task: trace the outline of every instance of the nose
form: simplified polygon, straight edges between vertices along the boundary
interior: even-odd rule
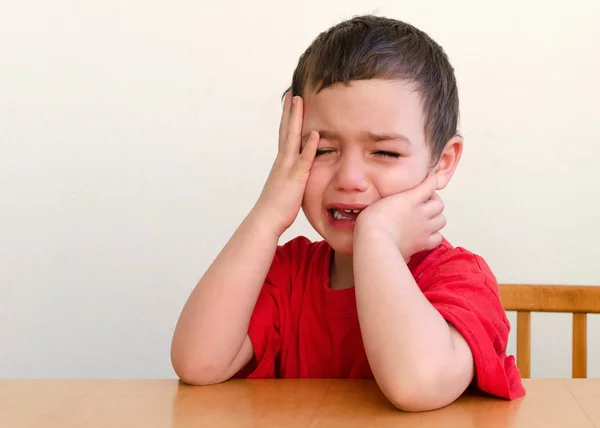
[[[368,186],[368,181],[365,172],[365,167],[361,159],[356,156],[342,156],[337,163],[337,168],[333,180],[334,187],[339,191],[354,192],[352,191],[362,192],[366,190]]]

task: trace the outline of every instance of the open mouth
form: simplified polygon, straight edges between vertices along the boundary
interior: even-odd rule
[[[363,210],[368,207],[368,204],[350,203],[336,202],[338,203],[331,203],[325,206],[326,210],[326,219],[327,223],[332,229],[340,231],[352,231],[356,224],[357,219]]]
[[[355,220],[363,209],[337,209],[333,208],[328,210],[332,217],[336,220]]]

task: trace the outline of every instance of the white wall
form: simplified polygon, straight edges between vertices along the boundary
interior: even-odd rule
[[[219,2],[171,0],[131,1],[22,0],[0,4],[0,377],[173,377],[168,351],[174,326],[186,296],[256,199],[275,154],[281,94],[288,84],[298,57],[319,32],[347,17],[370,12],[406,20],[422,28],[444,46],[456,67],[462,103],[462,131],[466,139],[466,151],[453,183],[442,195],[447,205],[447,238],[486,257],[501,282],[600,284],[598,257],[600,193],[598,189],[600,70],[600,6],[596,0],[563,2],[554,6],[544,1],[510,1],[497,5],[479,1],[427,2],[403,1],[295,1]],[[532,376],[570,376],[570,315],[534,316]],[[589,324],[589,375],[600,376],[600,318],[592,317]],[[284,236],[284,241],[299,233],[318,238],[302,217]]]

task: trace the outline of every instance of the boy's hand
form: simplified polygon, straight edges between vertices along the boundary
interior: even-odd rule
[[[312,132],[303,150],[301,150],[301,138],[303,115],[303,101],[301,97],[297,96],[292,99],[292,95],[288,92],[285,97],[284,105],[279,130],[279,144],[278,153],[262,192],[255,206],[255,210],[259,211],[277,231],[280,236],[295,221],[300,209],[306,184],[319,142],[319,133],[315,131]]]
[[[355,238],[366,232],[382,232],[394,240],[401,253],[402,257],[406,260],[415,253],[435,248],[442,242],[442,237],[439,231],[446,225],[446,220],[443,214],[444,205],[440,198],[435,191],[437,182],[435,174],[431,171],[422,183],[409,190],[383,198],[367,207],[359,216],[356,223]]]

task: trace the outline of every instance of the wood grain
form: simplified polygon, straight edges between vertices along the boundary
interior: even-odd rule
[[[531,338],[530,319],[530,312],[568,312],[573,313],[572,340],[572,378],[585,378],[587,374],[587,313],[600,313],[600,286],[537,285],[501,284],[499,288],[501,301],[505,311],[517,311],[517,364],[523,378],[530,378],[530,342]]]
[[[522,378],[530,378],[530,343],[531,331],[530,312],[517,312],[517,364]]]
[[[534,285],[502,284],[500,287],[500,298],[505,309],[509,311],[554,312],[585,313],[600,313],[600,286],[578,286],[556,285]]]
[[[420,413],[405,413],[391,407],[373,380],[234,380],[210,387],[193,387],[174,380],[0,380],[0,426],[14,428],[39,427],[52,428],[87,427],[162,427],[269,427],[302,428],[341,427],[345,428],[430,427],[512,427],[543,428],[564,427],[600,428],[600,379],[576,379],[560,380],[524,379],[527,396],[518,400],[508,401],[488,396],[476,391],[469,391],[451,405],[436,411]]]
[[[576,313],[573,315],[572,338],[572,378],[587,378],[587,318],[586,314]]]
[[[563,382],[591,422],[596,427],[600,427],[600,378],[594,379],[584,379],[566,380]]]

